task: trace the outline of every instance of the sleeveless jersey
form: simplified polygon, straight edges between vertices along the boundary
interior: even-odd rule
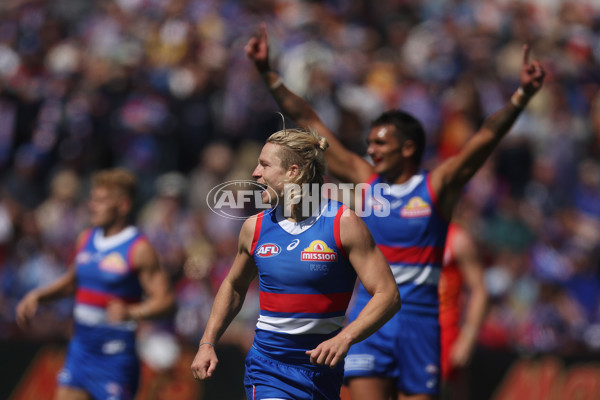
[[[110,301],[116,299],[128,303],[135,303],[141,301],[142,291],[137,274],[132,265],[131,258],[135,244],[144,239],[135,227],[131,226],[125,229],[116,235],[104,238],[102,229],[94,228],[87,231],[84,239],[75,256],[76,278],[77,288],[75,298],[74,315],[75,327],[74,338],[87,347],[106,354],[118,353],[126,349],[133,350],[133,346],[137,324],[131,320],[116,324],[106,322],[106,307]]]
[[[343,326],[346,312],[356,280],[356,273],[346,257],[340,241],[340,218],[345,206],[329,199],[314,215],[299,223],[293,223],[284,218],[280,207],[258,214],[251,252],[258,268],[259,284],[260,313],[255,331],[254,348],[274,358],[288,363],[309,364],[309,356],[304,352],[315,348],[319,343],[334,336]]]
[[[438,211],[435,197],[429,183],[429,173],[422,171],[402,184],[387,184],[380,175],[373,175],[364,193],[363,219],[380,249],[389,263],[399,289],[402,301],[402,311],[428,315],[438,317],[438,285],[442,264],[444,247],[448,224]],[[364,307],[370,296],[360,283],[357,294],[357,306]]]

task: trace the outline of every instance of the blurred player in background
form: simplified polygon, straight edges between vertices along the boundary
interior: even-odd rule
[[[78,238],[72,267],[56,281],[44,287],[32,290],[17,305],[17,321],[23,330],[27,328],[29,320],[35,317],[39,304],[75,294],[74,321],[74,332],[68,348],[65,364],[59,375],[56,400],[111,399],[133,399],[137,390],[139,377],[139,361],[136,353],[135,340],[137,321],[162,315],[172,308],[174,300],[166,274],[159,267],[157,254],[144,236],[130,222],[137,180],[130,172],[120,169],[111,169],[99,172],[93,178],[89,204],[91,223],[93,227],[81,233]]]
[[[464,186],[486,160],[510,129],[529,101],[542,86],[545,73],[538,61],[529,62],[529,47],[524,45],[519,88],[503,108],[486,119],[477,133],[469,139],[458,154],[447,159],[430,172],[421,169],[421,161],[425,146],[425,134],[420,122],[407,113],[397,110],[385,112],[371,123],[367,152],[372,160],[372,164],[344,147],[333,132],[326,127],[316,113],[307,102],[287,89],[282,80],[270,67],[266,28],[262,24],[260,34],[250,39],[245,50],[283,111],[303,129],[314,129],[331,143],[331,151],[327,152],[327,161],[332,175],[341,181],[355,184],[370,183],[361,210],[378,207],[373,189],[379,184],[386,184],[390,189],[381,194],[391,207],[386,217],[379,217],[372,211],[364,219],[379,247],[387,258],[399,288],[403,303],[402,311],[376,333],[351,348],[346,359],[345,373],[354,400],[386,400],[390,397],[415,400],[438,398],[440,391],[440,343],[438,283],[441,271],[446,234],[453,209]],[[355,304],[349,315],[349,321],[353,321],[369,300],[369,294],[359,285]]]
[[[258,274],[259,281],[260,313],[256,327],[254,342],[247,356],[244,383],[248,399],[339,400],[343,377],[344,358],[351,345],[364,339],[390,319],[400,308],[399,292],[384,256],[375,244],[364,222],[352,211],[336,201],[320,197],[326,166],[323,153],[328,142],[314,133],[297,130],[283,130],[271,135],[261,152],[253,177],[266,189],[262,192],[263,202],[274,207],[246,220],[240,232],[238,253],[228,274],[218,290],[209,319],[191,368],[195,378],[203,380],[212,376],[218,361],[214,347],[242,306],[249,285]],[[345,314],[358,276],[371,297],[361,314],[351,323],[344,327]],[[285,184],[309,185],[288,191]]]
[[[483,274],[484,263],[469,232],[453,221],[449,226],[444,253],[443,266],[439,284],[439,317],[441,332],[441,366],[443,386],[442,392],[444,398],[453,399],[468,399],[468,383],[464,369],[468,364],[477,341],[478,332],[484,317],[487,303],[487,291],[484,283]],[[465,290],[467,295],[466,302],[461,301]]]

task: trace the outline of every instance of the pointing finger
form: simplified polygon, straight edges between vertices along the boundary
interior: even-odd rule
[[[260,24],[260,37],[261,41],[266,41],[267,39],[266,25],[264,22]]]
[[[523,47],[523,65],[528,65],[529,61],[530,47],[528,44],[524,44]]]

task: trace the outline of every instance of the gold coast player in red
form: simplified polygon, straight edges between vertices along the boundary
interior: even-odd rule
[[[483,261],[470,234],[456,223],[452,223],[449,228],[445,246],[443,266],[439,284],[439,318],[441,330],[441,357],[442,379],[444,383],[443,394],[453,399],[467,398],[467,383],[464,368],[468,363],[476,343],[478,332],[485,313],[487,302],[487,292],[483,278]],[[466,302],[463,302],[463,288],[467,293]]]

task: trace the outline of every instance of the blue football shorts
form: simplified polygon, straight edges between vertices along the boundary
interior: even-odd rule
[[[343,362],[332,369],[324,366],[300,365],[288,364],[271,358],[252,347],[248,353],[245,363],[246,367],[244,383],[248,400],[339,400],[341,387],[343,382]]]
[[[86,391],[95,399],[108,400],[130,400],[134,399],[138,386],[140,369],[139,362],[135,349],[122,349],[123,351],[106,354],[99,349],[90,351],[74,338],[69,345],[64,366],[58,375],[58,382],[59,386],[65,386]],[[119,344],[115,342],[113,348],[118,350]],[[110,350],[110,346],[106,349]]]
[[[440,358],[441,352],[439,323],[437,317],[403,313],[401,310],[381,328],[367,339],[352,346],[345,360],[345,379],[350,379],[354,377],[378,377],[394,379],[397,383],[397,389],[406,394],[439,394],[441,374],[440,369]]]

